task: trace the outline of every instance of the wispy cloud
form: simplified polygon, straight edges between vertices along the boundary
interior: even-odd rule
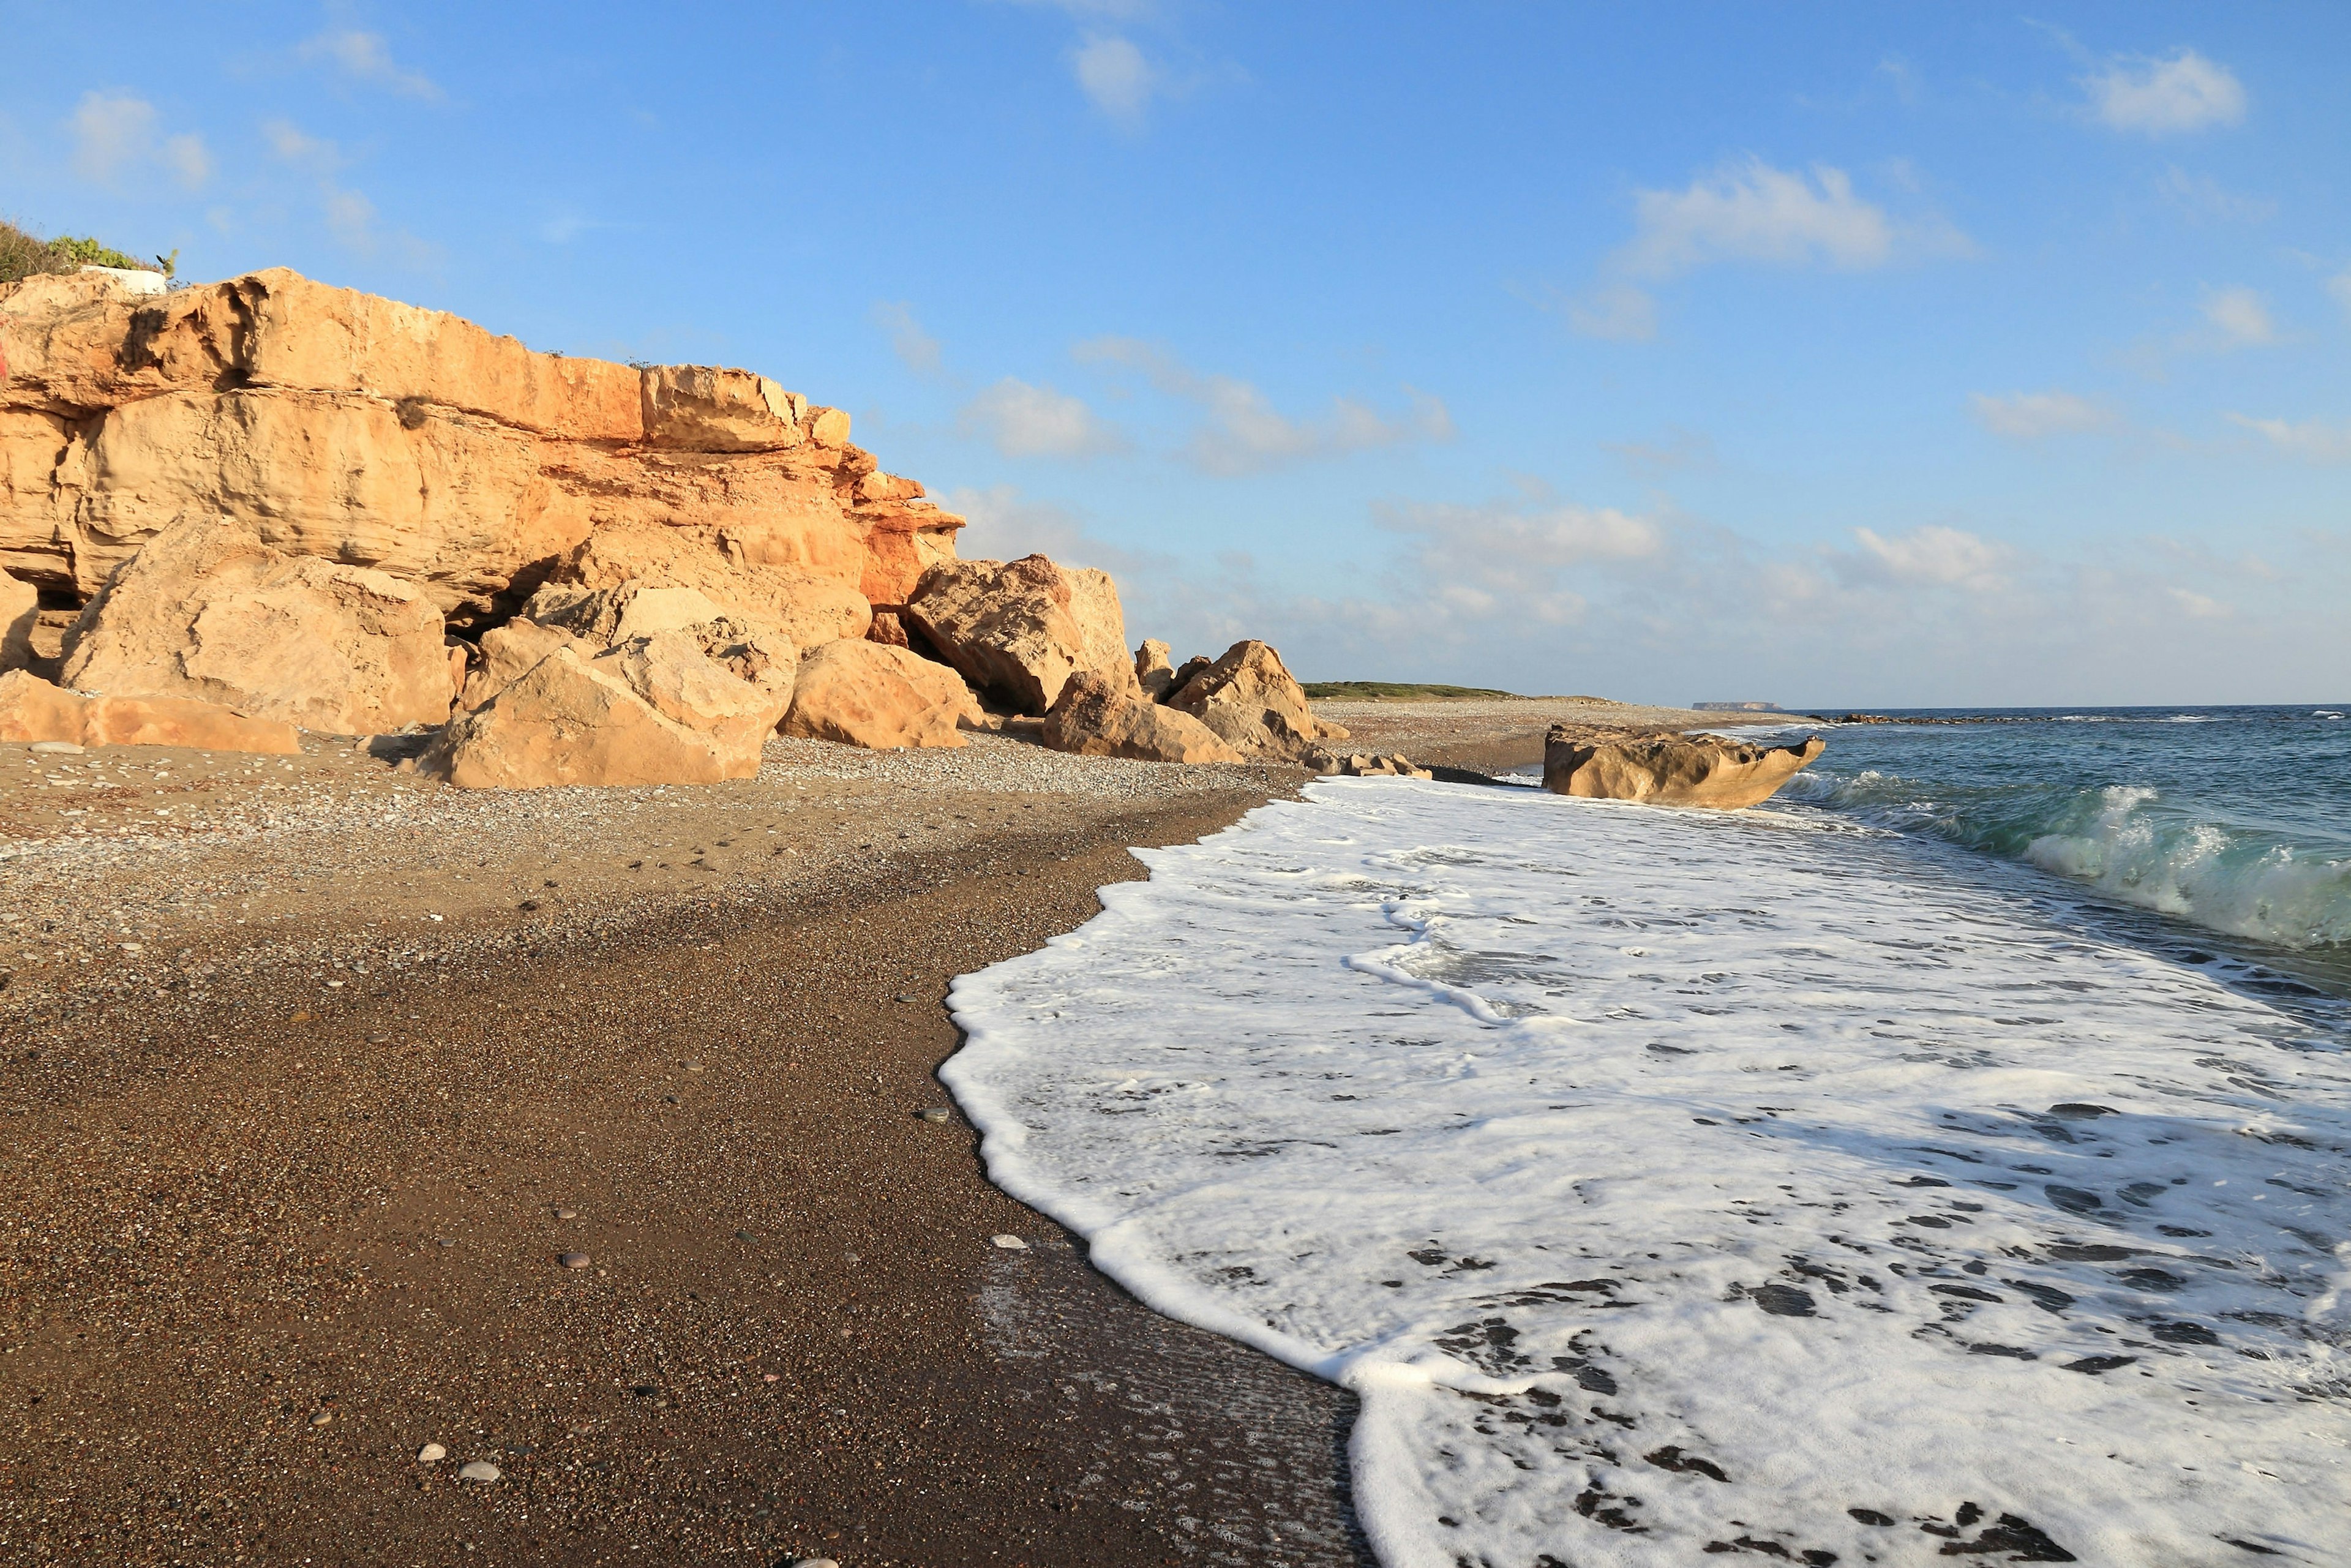
[[[394,61],[386,39],[381,34],[352,29],[329,29],[298,45],[296,54],[305,63],[328,67],[352,79],[381,87],[400,94],[425,100],[437,100],[444,96],[441,89],[424,75],[402,68]]]
[[[152,102],[127,93],[91,91],[83,95],[68,123],[74,144],[73,165],[77,173],[92,182],[111,185],[149,168],[159,168],[183,188],[193,192],[203,188],[214,172],[214,159],[202,137],[193,132],[165,136],[161,130],[161,117]]]
[[[938,339],[925,331],[913,314],[908,303],[878,301],[872,307],[871,319],[889,337],[893,351],[907,369],[925,377],[942,373],[943,348]]]
[[[2111,409],[2071,393],[2053,390],[2041,392],[2019,392],[2001,395],[1977,393],[1970,397],[1971,411],[1980,423],[1994,434],[2016,439],[2033,440],[2052,435],[2092,432],[2112,428],[2119,422]]]
[[[2094,116],[2112,129],[2158,136],[2239,123],[2245,116],[2248,100],[2245,89],[2231,69],[2184,47],[2168,57],[2119,57],[2083,81]]]
[[[2325,464],[2351,462],[2351,421],[2339,425],[2319,420],[2294,423],[2280,419],[2260,419],[2231,413],[2227,417],[2231,423],[2260,434],[2277,451],[2312,462]]]
[[[1716,468],[1719,459],[1713,440],[1705,434],[1674,426],[1664,444],[1603,443],[1603,449],[1615,455],[1633,475],[1654,480],[1676,473],[1704,473]]]
[[[1841,574],[1853,579],[1986,593],[2002,591],[2009,586],[2008,571],[2017,559],[2011,548],[1965,530],[1928,524],[1895,537],[1885,537],[1865,527],[1853,529],[1858,549],[1832,556]]]
[[[1099,419],[1082,401],[1047,385],[1038,385],[1008,376],[980,392],[960,413],[957,423],[964,434],[985,436],[1002,455],[1018,458],[1037,457],[1080,459],[1123,451],[1127,444],[1122,432]]]
[[[374,203],[361,192],[343,185],[338,178],[349,161],[337,142],[311,135],[288,120],[266,120],[262,127],[264,137],[277,160],[314,178],[322,224],[337,242],[356,254],[367,256],[389,255],[408,266],[427,269],[440,264],[441,249],[402,229],[380,229]]]
[[[2346,318],[2351,318],[2351,268],[2329,277],[2326,282],[2327,290],[2345,312]]]
[[[2280,339],[2263,296],[2252,288],[2239,287],[2215,290],[2208,295],[2200,308],[2210,327],[2215,347],[2230,349],[2271,345]]]
[[[1144,373],[1160,392],[1200,407],[1206,417],[1177,455],[1202,472],[1229,476],[1416,441],[1447,441],[1457,433],[1449,413],[1440,397],[1405,387],[1411,407],[1403,415],[1388,416],[1356,400],[1334,396],[1328,413],[1320,419],[1296,419],[1280,413],[1258,387],[1234,377],[1196,372],[1154,344],[1107,336],[1081,344],[1072,352],[1081,362],[1112,363]]]
[[[1752,156],[1724,164],[1677,190],[1643,190],[1635,193],[1635,233],[1607,261],[1604,278],[1565,308],[1571,328],[1586,336],[1624,340],[1646,340],[1656,330],[1656,303],[1646,288],[1628,279],[1655,282],[1724,263],[1862,271],[1912,256],[1971,254],[1972,243],[1948,221],[1933,214],[1904,219],[1857,193],[1846,171],[1822,163],[1803,172],[1782,170]]]
[[[2239,195],[2224,189],[2211,176],[2193,175],[2173,164],[2157,183],[2158,193],[2193,220],[2251,223],[2262,222],[2276,214],[2277,205],[2273,200]]]

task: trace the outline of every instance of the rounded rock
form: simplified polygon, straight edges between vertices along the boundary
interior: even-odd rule
[[[308,1425],[315,1428],[326,1427],[332,1422],[333,1417],[331,1413],[322,1411],[311,1416]]]
[[[587,1253],[576,1251],[567,1251],[559,1256],[558,1260],[560,1266],[567,1270],[581,1270],[590,1267],[592,1260]]]
[[[456,1474],[460,1480],[488,1484],[501,1480],[503,1472],[497,1466],[487,1461],[476,1460],[465,1464]]]
[[[422,1465],[429,1465],[436,1463],[447,1457],[447,1450],[444,1446],[436,1442],[428,1442],[421,1447],[415,1457],[415,1462]]]
[[[557,1207],[553,1212],[553,1217],[559,1220],[570,1220],[578,1218],[578,1212],[575,1208],[568,1207]]]
[[[994,1246],[999,1249],[1010,1250],[1023,1250],[1028,1249],[1028,1243],[1019,1237],[1008,1234],[999,1234],[992,1237],[991,1241]]]

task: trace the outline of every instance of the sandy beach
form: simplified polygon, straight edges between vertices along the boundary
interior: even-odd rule
[[[940,1003],[947,982],[1088,919],[1098,885],[1143,874],[1127,847],[1196,840],[1303,779],[1287,769],[1166,766],[1068,757],[996,737],[959,751],[883,753],[778,739],[758,779],[704,788],[499,794],[455,791],[398,767],[404,743],[310,739],[299,758],[225,758],[149,747],[0,757],[7,881],[8,1244],[0,1260],[0,1555],[146,1563],[781,1561],[824,1554],[852,1564],[1364,1562],[1345,1500],[1343,1396],[1218,1338],[1155,1317],[1092,1271],[1067,1235],[987,1186],[967,1129],[932,1074],[958,1038]],[[1561,703],[1348,705],[1357,746],[1494,769],[1532,759]],[[500,1468],[495,1484],[455,1480],[476,1459]],[[1619,722],[1661,722],[1671,710],[1614,710]]]

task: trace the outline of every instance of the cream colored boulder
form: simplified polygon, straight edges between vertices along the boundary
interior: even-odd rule
[[[906,605],[905,617],[974,685],[1024,714],[1048,713],[1070,675],[1086,670],[1122,688],[1134,682],[1134,660],[1125,646],[1123,618],[1114,582],[1099,570],[1062,568],[1040,554],[1007,563],[989,560],[940,562],[924,572]]]
[[[1349,738],[1345,728],[1315,717],[1302,688],[1287,670],[1276,651],[1262,642],[1244,640],[1193,676],[1169,699],[1169,706],[1196,718],[1247,758],[1310,765],[1330,740]]]
[[[1306,763],[1321,774],[1348,777],[1405,777],[1425,779],[1434,779],[1433,770],[1416,766],[1404,754],[1348,754],[1322,753],[1309,758]]]
[[[188,698],[89,696],[45,682],[20,669],[0,674],[0,740],[22,743],[50,741],[93,747],[110,745],[152,745],[250,753],[292,755],[299,752],[298,735],[290,724],[239,715],[217,705]]]
[[[440,611],[418,586],[385,573],[307,557],[289,557],[264,544],[249,522],[225,517],[184,522],[153,538],[86,607],[67,638],[62,681],[73,688],[115,695],[188,697],[320,731],[362,736],[444,721],[455,695]]]
[[[520,619],[486,631],[478,642],[476,659],[470,664],[457,704],[460,712],[471,712],[486,706],[493,698],[559,647],[579,647],[582,657],[592,657],[599,650],[564,629]]]
[[[557,627],[602,647],[725,618],[727,612],[695,588],[653,585],[643,580],[630,580],[613,588],[585,590],[569,585],[546,585],[539,589],[524,609],[524,617],[543,626]]]
[[[963,747],[968,743],[961,728],[983,724],[979,706],[956,671],[923,658],[904,648],[870,641],[839,641],[817,648],[801,659],[793,702],[782,727],[783,734],[875,748]]]
[[[1165,701],[1176,688],[1176,672],[1171,663],[1169,645],[1161,640],[1146,640],[1135,650],[1134,666],[1138,685],[1144,696],[1155,703]]]
[[[1133,688],[1114,685],[1095,673],[1081,672],[1070,677],[1043,723],[1040,739],[1051,749],[1076,754],[1185,763],[1239,763],[1243,757],[1196,718],[1150,700]]]
[[[789,706],[796,662],[787,643],[737,632],[722,622],[638,638],[591,657],[592,646],[567,638],[477,708],[451,721],[423,758],[424,767],[463,788],[519,789],[552,787],[707,783],[757,775],[761,746]]]
[[[0,673],[24,668],[34,657],[32,636],[37,622],[39,605],[38,591],[30,583],[0,571]]]
[[[1687,736],[1668,732],[1611,731],[1561,724],[1552,727],[1546,738],[1543,784],[1552,792],[1578,797],[1722,809],[1740,809],[1761,802],[1824,752],[1825,741],[1815,735],[1800,744],[1765,747],[1712,736]]]
[[[566,557],[529,601],[532,619],[560,619],[578,600],[598,591],[617,591],[632,586],[692,590],[733,620],[770,629],[804,649],[838,639],[863,637],[872,623],[871,605],[853,587],[827,570],[785,559],[804,544],[803,558],[821,558],[820,540],[800,538],[798,545],[777,532],[778,522],[765,534],[765,556],[733,534],[713,542],[676,528],[646,524],[599,528]]]

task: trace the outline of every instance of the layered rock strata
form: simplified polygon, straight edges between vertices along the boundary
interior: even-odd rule
[[[39,606],[38,591],[29,583],[0,571],[0,673],[24,668],[34,660],[33,633],[37,623]]]
[[[1825,741],[1816,735],[1795,746],[1761,747],[1719,737],[1598,729],[1561,724],[1552,727],[1546,739],[1543,783],[1553,793],[1579,797],[1720,809],[1741,809],[1765,800],[1824,752]]]
[[[451,315],[318,284],[282,268],[159,296],[135,295],[106,275],[39,277],[0,288],[0,568],[37,585],[91,596],[145,540],[183,518],[239,515],[279,551],[386,571],[417,583],[443,613],[470,624],[502,618],[594,534],[647,531],[678,548],[671,580],[711,591],[687,563],[762,574],[754,618],[799,639],[829,615],[843,635],[862,634],[865,601],[903,601],[928,567],[951,559],[959,518],[929,504],[917,482],[886,475],[849,439],[849,419],[747,371],[679,365],[644,369],[538,352]],[[630,562],[613,580],[650,575]]]

